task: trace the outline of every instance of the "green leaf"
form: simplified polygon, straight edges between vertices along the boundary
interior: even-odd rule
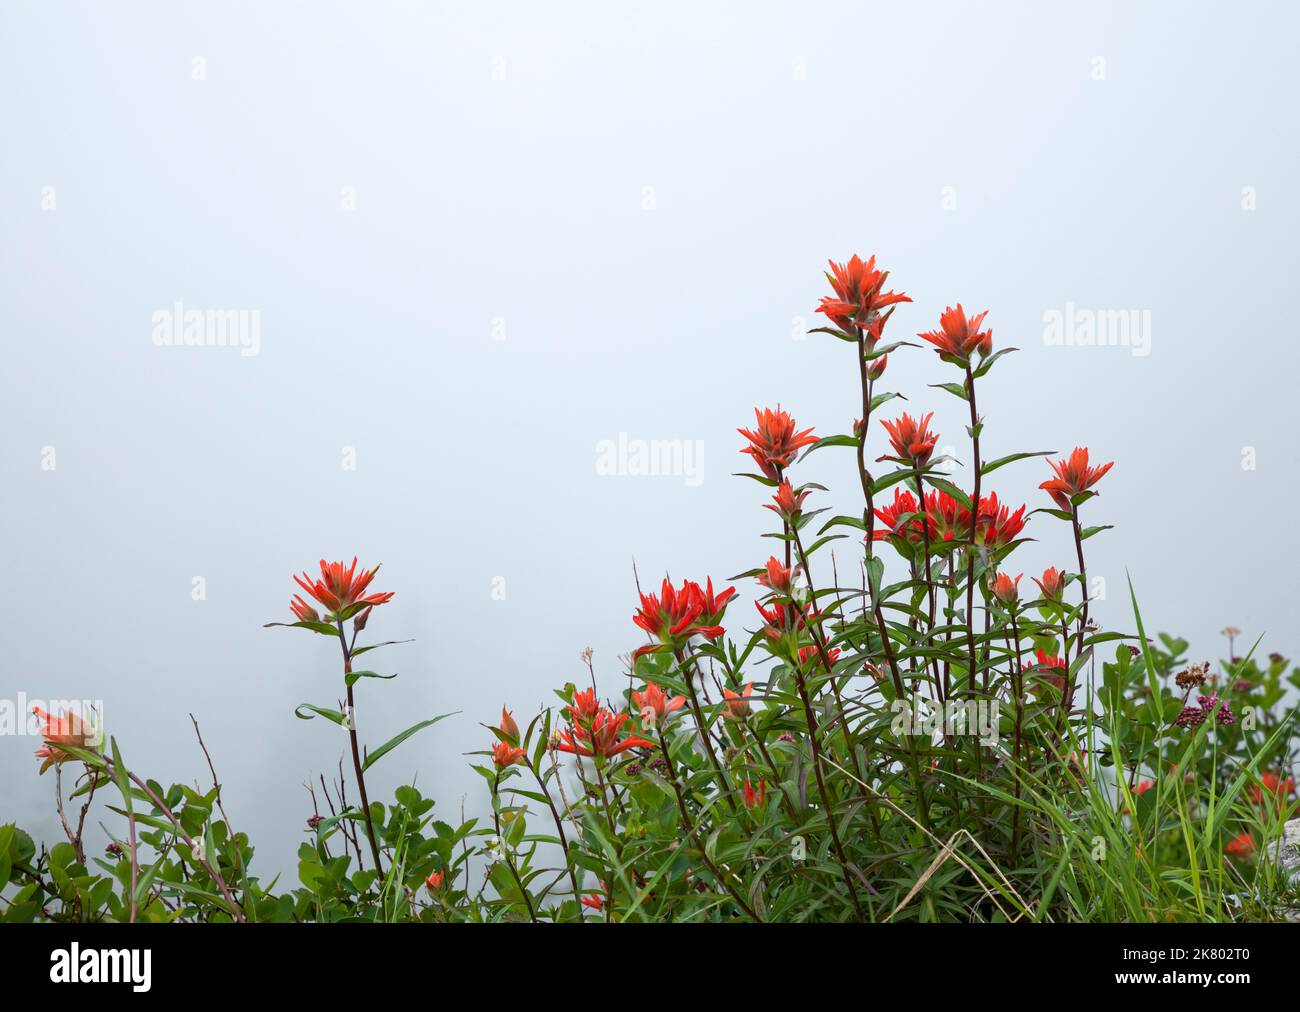
[[[1028,452],[1014,453],[986,463],[981,468],[981,475],[986,475],[1005,465],[1019,460],[1043,456],[1049,456],[1057,451],[1034,451]]]
[[[313,714],[323,717],[341,726],[346,726],[346,718],[344,714],[336,710],[319,707],[312,704],[304,703],[295,708],[294,714],[300,719],[311,720]],[[304,715],[303,710],[311,711]]]
[[[339,631],[337,627],[323,622],[297,621],[292,623],[274,622],[264,624],[263,628],[280,627],[308,629],[322,635],[339,636]]]
[[[368,752],[362,766],[363,773],[382,757],[419,731],[436,723],[445,718],[455,714],[447,713],[418,723],[408,728],[372,752]]]
[[[349,672],[345,677],[345,681],[347,685],[354,685],[359,679],[366,678],[372,678],[390,680],[397,677],[397,673],[390,675],[385,675],[374,671],[365,670]]]

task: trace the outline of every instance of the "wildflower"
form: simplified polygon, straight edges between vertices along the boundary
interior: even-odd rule
[[[35,752],[35,756],[43,761],[39,773],[44,774],[51,765],[60,764],[75,757],[63,747],[84,749],[96,747],[101,740],[98,728],[69,709],[65,709],[58,718],[36,706],[32,711],[41,723],[37,731],[45,741]]]
[[[979,328],[987,314],[987,310],[968,319],[960,302],[955,309],[948,306],[941,315],[939,331],[921,332],[919,336],[933,344],[940,355],[947,355],[962,365],[966,365],[971,354],[977,352],[981,356],[987,356],[991,350],[991,330],[981,332]]]
[[[1064,572],[1050,567],[1044,571],[1042,579],[1031,578],[1038,586],[1043,597],[1048,600],[1057,602],[1061,601],[1064,587]]]
[[[1048,491],[1057,506],[1067,512],[1072,510],[1072,498],[1088,490],[1102,478],[1113,466],[1113,462],[1095,466],[1089,466],[1089,449],[1076,447],[1068,458],[1055,462],[1048,462],[1057,476],[1039,485],[1041,489]]]
[[[1198,704],[1208,717],[1212,713],[1216,724],[1229,725],[1235,724],[1236,720],[1229,707],[1227,700],[1220,701],[1216,692],[1208,696],[1198,696],[1197,700]]]
[[[758,583],[780,594],[790,595],[794,588],[794,583],[800,572],[799,566],[789,567],[784,566],[776,557],[771,556],[765,565],[765,572],[760,574],[757,578]]]
[[[685,697],[680,695],[670,698],[655,682],[648,682],[642,691],[633,690],[631,695],[634,705],[645,721],[650,724],[661,723],[670,715],[684,705]]]
[[[1175,726],[1188,730],[1196,727],[1205,721],[1207,715],[1205,710],[1199,707],[1193,707],[1189,706],[1180,711],[1174,722]]]
[[[822,297],[816,311],[824,314],[840,329],[847,332],[854,326],[867,328],[873,341],[878,339],[883,321],[878,318],[879,311],[894,304],[913,301],[906,294],[882,291],[890,272],[875,269],[875,255],[864,263],[855,253],[847,263],[839,264],[829,260],[831,271],[826,276],[835,295]]]
[[[498,730],[512,743],[517,742],[519,738],[519,727],[509,711],[503,706],[502,711],[502,718]]]
[[[1181,689],[1188,690],[1202,685],[1206,681],[1208,669],[1208,663],[1203,663],[1198,665],[1194,665],[1177,674],[1175,678],[1175,684]]]
[[[745,782],[743,800],[746,808],[751,810],[757,807],[761,807],[765,802],[765,779],[760,779],[760,783],[756,791],[753,787],[751,781],[747,774]]]
[[[1155,781],[1148,779],[1144,779],[1138,783],[1133,792],[1136,796],[1140,797],[1155,786]]]
[[[1026,506],[1022,505],[1014,514],[1009,507],[1000,503],[995,492],[986,497],[981,497],[976,510],[976,543],[991,549],[1001,548],[1011,543],[1022,531],[1026,521],[1025,516]],[[962,507],[958,521],[959,526],[969,529],[969,513]]]
[[[600,708],[595,689],[591,688],[574,693],[574,702],[564,708],[570,721],[576,723],[588,723],[596,714]]]
[[[740,429],[736,430],[748,439],[751,444],[740,451],[750,454],[765,476],[774,481],[780,481],[781,471],[790,466],[799,450],[817,441],[812,428],[798,431],[795,420],[778,406],[774,409],[755,410],[757,422],[755,431]]]
[[[315,831],[323,820],[323,817],[318,814],[315,814],[307,819],[307,825],[310,830]]]
[[[588,726],[575,725],[563,732],[557,750],[581,756],[609,758],[631,748],[655,748],[654,743],[644,738],[633,735],[619,739],[619,731],[630,718],[627,713],[614,714],[602,707],[596,713]]]
[[[728,688],[723,688],[724,702],[729,711],[728,716],[734,719],[743,719],[751,714],[750,699],[752,693],[753,683],[746,683],[741,693],[737,693]]]
[[[992,584],[992,592],[995,598],[1006,607],[1010,607],[1018,602],[1018,584],[1023,574],[1018,575],[1013,579],[1006,573],[998,572]]]
[[[1278,774],[1266,771],[1260,775],[1260,785],[1252,785],[1250,792],[1251,800],[1258,805],[1265,800],[1265,794],[1275,796],[1280,800],[1296,791],[1294,778],[1288,776],[1284,782]]]
[[[801,665],[805,665],[812,661],[820,662],[820,650],[815,644],[799,648],[798,658]],[[832,666],[841,652],[840,648],[830,647],[825,650],[827,660]]]
[[[506,741],[497,741],[492,748],[492,754],[493,760],[498,769],[503,769],[521,762],[526,750],[521,747],[513,747]]]
[[[796,739],[792,732],[783,732],[777,737],[777,741],[780,742],[789,744],[794,743]]]
[[[882,420],[882,424],[890,434],[891,447],[899,461],[909,463],[919,469],[924,467],[931,457],[938,439],[938,434],[929,432],[929,425],[933,412],[914,420],[907,412],[892,422],[888,420]]]
[[[321,579],[314,579],[305,571],[301,577],[295,575],[294,580],[309,595],[329,611],[325,619],[332,622],[344,620],[367,606],[373,607],[388,602],[395,596],[393,592],[366,595],[367,588],[379,570],[378,565],[357,575],[357,559],[355,556],[349,568],[343,561],[329,563],[320,559]],[[302,620],[298,607],[293,607],[294,612]]]
[[[791,523],[800,515],[803,501],[810,494],[807,490],[795,493],[788,479],[782,479],[773,498],[773,504],[764,504],[764,507],[776,513],[784,520]]]
[[[636,776],[642,773],[644,769],[643,764],[636,762],[626,764],[625,771],[629,776]]]
[[[764,632],[769,639],[776,640],[781,638],[785,633],[805,628],[810,617],[810,606],[801,606],[791,603],[774,602],[767,606],[755,601],[755,606],[764,620]]]
[[[1248,859],[1252,857],[1256,848],[1255,840],[1250,832],[1243,832],[1229,841],[1225,847],[1225,853],[1233,858]]]
[[[1047,670],[1045,674],[1040,675],[1038,683],[1031,690],[1037,692],[1042,684],[1050,684],[1063,694],[1066,690],[1068,678],[1068,667],[1065,659],[1057,656],[1049,655],[1041,648],[1036,648],[1036,655],[1037,665]]]
[[[583,896],[581,900],[581,904],[599,912],[603,910],[604,906],[604,901],[600,895],[594,893]]]
[[[920,519],[914,516],[918,511],[918,504],[916,498],[911,492],[896,487],[893,503],[875,508],[873,512],[882,525],[873,531],[873,540],[884,540],[893,538],[919,540]]]
[[[105,853],[114,857],[121,856],[124,851],[121,845],[114,841],[110,841],[105,848]]]
[[[320,622],[320,616],[316,610],[302,599],[300,595],[294,595],[290,603],[291,610],[298,620],[304,622]]]
[[[425,880],[426,887],[431,894],[436,894],[442,890],[444,879],[444,871],[433,871]]]
[[[681,649],[695,634],[713,640],[723,635],[724,629],[719,623],[730,599],[735,593],[735,588],[728,588],[715,595],[710,578],[707,591],[692,581],[684,581],[680,589],[676,589],[668,579],[664,579],[659,595],[640,594],[641,607],[633,616],[634,623],[659,641],[637,649],[635,656],[663,649]]]

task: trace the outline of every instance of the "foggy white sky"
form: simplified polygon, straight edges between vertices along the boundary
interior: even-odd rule
[[[507,701],[521,718],[582,672],[577,654],[590,644],[605,693],[618,692],[619,655],[637,645],[632,574],[721,579],[760,564],[772,550],[761,489],[743,479],[736,427],[776,400],[820,432],[846,431],[858,409],[852,360],[832,338],[794,338],[813,318],[826,258],[875,253],[913,299],[889,325],[896,338],[934,327],[946,303],[989,310],[995,344],[1020,346],[982,384],[986,456],[1086,444],[1114,466],[1087,518],[1118,527],[1089,542],[1090,570],[1107,582],[1100,620],[1130,630],[1124,572],[1132,573],[1149,627],[1188,635],[1196,659],[1222,657],[1220,629],[1230,622],[1284,654],[1300,651],[1294,616],[1297,344],[1292,320],[1297,226],[1295,8],[1284,4],[1086,4],[692,4],[662,1],[630,7],[600,4],[7,4],[0,14],[0,334],[0,441],[6,568],[0,698],[99,698],[130,765],[164,782],[208,779],[186,713],[201,719],[236,827],[253,835],[263,873],[289,868],[310,805],[301,781],[335,764],[346,743],[332,724],[294,720],[296,703],[333,704],[339,690],[337,650],[322,638],[260,626],[287,618],[292,574],[326,556],[385,563],[375,587],[398,595],[372,618],[372,637],[417,640],[373,658],[397,680],[359,686],[359,727],[373,746],[424,715],[463,710],[377,765],[372,798],[417,774],[444,818],[483,808],[482,784],[464,762]],[[151,318],[175,304],[260,313],[259,350],[154,345]],[[36,777],[32,738],[0,736],[0,816],[53,840],[52,779]],[[702,440],[699,479],[600,474],[596,446],[618,438]],[[1047,346],[1043,315],[1075,310],[1149,312],[1150,349]],[[957,378],[928,351],[904,350],[887,375],[966,458],[962,404],[925,385]],[[820,505],[859,509],[850,452],[826,450],[801,473],[833,488]],[[1063,525],[1038,516],[1013,571],[1072,563]],[[1002,497],[1042,507],[1045,464],[1027,461],[995,475]],[[752,628],[749,588],[731,619]]]

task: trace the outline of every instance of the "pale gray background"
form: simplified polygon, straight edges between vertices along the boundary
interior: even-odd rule
[[[996,344],[1022,347],[982,383],[987,455],[1087,444],[1115,465],[1087,516],[1119,527],[1089,544],[1092,569],[1108,581],[1102,621],[1129,629],[1124,570],[1132,572],[1150,627],[1186,633],[1197,656],[1220,657],[1224,624],[1267,635],[1265,648],[1295,653],[1295,444],[1296,10],[1291,4],[946,4],[687,4],[6,3],[0,16],[0,308],[5,349],[0,391],[5,556],[0,697],[99,697],[132,765],[162,781],[208,779],[186,713],[200,717],[238,827],[255,835],[263,871],[289,868],[309,807],[302,780],[335,762],[345,743],[333,725],[293,719],[295,703],[336,699],[338,653],[326,640],[260,625],[287,616],[292,574],[327,554],[385,563],[376,587],[398,593],[372,620],[373,636],[418,640],[375,658],[397,681],[360,686],[360,726],[372,745],[426,714],[463,710],[376,767],[374,797],[418,772],[450,819],[461,802],[482,811],[482,786],[461,755],[490,741],[482,728],[508,700],[521,717],[581,672],[578,651],[591,644],[606,692],[618,691],[619,655],[637,644],[632,573],[722,578],[760,563],[772,547],[760,488],[728,474],[744,466],[734,428],[777,399],[820,432],[845,431],[857,409],[852,357],[832,338],[793,339],[824,291],[823,260],[877,252],[915,302],[896,313],[895,337],[931,328],[948,301],[988,310]],[[153,346],[149,317],[179,298],[194,307],[260,309],[262,354]],[[1043,346],[1043,312],[1065,305],[1152,311],[1152,353]],[[704,440],[705,480],[598,476],[595,445],[618,437]],[[0,737],[0,813],[53,840],[52,777],[37,779],[31,737]],[[956,378],[930,351],[895,358],[887,378],[936,416],[946,444],[964,445],[960,403],[923,385]],[[1063,526],[1039,516],[1015,569],[1071,563]],[[832,485],[840,512],[858,508],[850,453],[829,450],[800,473]],[[1009,498],[1042,506],[1043,463],[1010,466],[993,484]],[[731,619],[752,626],[749,586]],[[57,448],[57,471],[40,469],[43,446]],[[356,447],[358,470],[341,470],[342,447]],[[193,577],[207,579],[207,601],[191,600]],[[342,188],[355,187],[357,210],[340,210]],[[42,188],[55,187],[57,211],[41,210]],[[1243,448],[1257,449],[1258,470],[1242,470]],[[492,578],[506,579],[507,600],[491,600]]]

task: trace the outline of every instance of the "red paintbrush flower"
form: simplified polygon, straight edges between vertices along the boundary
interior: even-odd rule
[[[801,665],[806,665],[812,661],[820,663],[821,657],[819,649],[816,645],[801,647],[798,652],[798,658]],[[840,648],[829,647],[826,651],[826,658],[832,666],[841,652]]]
[[[1043,597],[1049,600],[1058,602],[1062,599],[1065,573],[1051,566],[1044,571],[1042,579],[1031,578],[1039,587]]]
[[[1248,859],[1252,857],[1256,848],[1255,840],[1250,832],[1243,832],[1228,842],[1225,847],[1225,853],[1233,858]]]
[[[991,330],[981,332],[979,328],[986,315],[986,311],[968,319],[960,302],[955,308],[948,306],[941,315],[939,331],[921,332],[919,336],[933,344],[940,355],[947,355],[965,365],[971,354],[977,352],[982,356],[988,355],[991,350]]]
[[[874,255],[865,264],[856,254],[844,265],[829,260],[831,272],[826,275],[835,295],[822,297],[816,311],[824,314],[840,329],[847,332],[855,325],[866,328],[876,328],[871,338],[878,341],[883,320],[878,318],[879,311],[894,304],[913,301],[906,294],[882,291],[889,272],[876,270]]]
[[[1000,503],[995,492],[986,497],[981,497],[977,511],[976,532],[976,543],[991,549],[1004,547],[1012,542],[1021,532],[1026,522],[1025,513],[1027,507],[1022,505],[1015,513],[1011,513],[1008,507]],[[963,509],[966,530],[969,532],[969,513]]]
[[[753,683],[751,682],[746,684],[739,694],[728,688],[723,688],[724,702],[729,712],[727,716],[734,719],[743,719],[751,714],[750,699],[752,693]]]
[[[1071,498],[1089,489],[1111,469],[1113,462],[1097,466],[1089,466],[1089,452],[1087,448],[1076,447],[1068,458],[1057,462],[1048,462],[1057,476],[1039,485],[1041,489],[1048,491],[1055,503],[1062,511],[1072,511]]]
[[[873,509],[875,516],[881,525],[873,530],[872,539],[878,541],[893,538],[913,537],[919,540],[920,534],[920,519],[914,516],[918,510],[917,498],[910,492],[896,486],[893,503]]]
[[[433,871],[425,880],[425,884],[430,893],[436,893],[442,890],[444,879],[444,872],[440,871]]]
[[[786,567],[773,555],[765,564],[765,571],[757,576],[757,582],[780,594],[790,595],[794,588],[794,584],[800,573],[800,566]]]
[[[745,781],[743,801],[746,808],[751,810],[757,807],[763,806],[765,802],[765,779],[761,779],[757,790],[754,789],[748,774]]]
[[[595,688],[574,692],[574,700],[572,704],[564,708],[571,722],[582,723],[588,723],[596,714],[600,708]]]
[[[32,710],[39,720],[38,732],[45,742],[35,752],[35,756],[43,761],[38,773],[43,774],[52,765],[60,764],[75,757],[64,750],[64,746],[86,749],[94,749],[101,743],[100,729],[94,724],[85,720],[70,709],[65,709],[58,718],[36,706]]]
[[[1018,584],[1024,574],[1017,575],[1013,580],[1007,573],[999,572],[994,579],[992,585],[992,593],[999,602],[1008,607],[1018,602]]]
[[[710,577],[706,591],[692,581],[684,581],[680,589],[676,589],[667,578],[663,581],[659,595],[640,594],[641,607],[633,616],[634,623],[659,641],[637,649],[635,657],[662,649],[680,649],[695,634],[713,640],[723,635],[725,629],[719,624],[730,598],[735,594],[734,588],[728,588],[715,595]]]
[[[646,723],[661,723],[670,715],[684,705],[685,697],[680,695],[670,698],[655,682],[648,682],[641,692],[633,690],[631,696],[634,705]]]
[[[366,595],[365,591],[380,568],[377,564],[373,569],[357,574],[357,560],[355,556],[350,567],[341,561],[330,563],[320,560],[321,578],[315,580],[304,571],[302,577],[294,576],[294,580],[309,595],[327,609],[327,620],[333,622],[345,620],[364,608],[385,604],[395,596],[393,592]],[[293,607],[294,612],[301,618],[298,607]]]
[[[774,409],[755,410],[757,422],[755,431],[740,429],[736,430],[749,440],[750,445],[739,451],[751,455],[764,475],[775,482],[781,480],[781,471],[790,466],[799,450],[817,442],[812,427],[798,432],[795,420],[778,406]]]
[[[805,628],[810,615],[808,610],[810,606],[800,606],[790,603],[774,602],[765,607],[761,602],[754,602],[764,621],[764,633],[771,639],[778,639],[787,632]]]
[[[320,617],[319,613],[302,599],[300,595],[294,595],[291,601],[291,610],[298,620],[304,622],[320,622]]]
[[[581,900],[581,904],[599,912],[604,909],[604,902],[601,896],[593,893],[583,896]]]
[[[1250,790],[1251,801],[1258,804],[1264,801],[1266,795],[1275,796],[1279,801],[1295,791],[1295,783],[1294,778],[1288,777],[1283,781],[1280,776],[1272,772],[1266,771],[1260,775],[1260,785],[1253,785]]]
[[[918,419],[914,419],[905,412],[900,418],[894,421],[882,420],[882,424],[889,432],[891,445],[897,459],[911,464],[917,468],[923,468],[929,460],[937,443],[938,434],[929,432],[928,425],[934,413],[930,413]]]
[[[498,730],[511,742],[516,742],[519,737],[519,727],[509,711],[503,706],[502,711],[502,718]]]
[[[614,714],[602,706],[587,725],[574,725],[561,733],[561,742],[555,746],[557,750],[581,756],[597,756],[609,758],[631,748],[655,748],[655,744],[647,739],[632,735],[620,740],[618,734],[623,725],[630,719],[627,713]]]
[[[1064,658],[1049,655],[1041,648],[1036,648],[1037,665],[1047,671],[1039,675],[1031,691],[1038,692],[1043,684],[1049,684],[1055,687],[1059,692],[1064,693],[1067,685],[1068,667]]]
[[[811,493],[807,490],[795,493],[788,479],[783,479],[778,486],[777,491],[773,497],[773,504],[764,504],[764,508],[770,509],[787,522],[792,522],[800,515],[804,499]]]
[[[498,769],[504,769],[510,766],[521,762],[526,750],[521,747],[512,747],[508,742],[498,741],[493,745],[492,752],[493,760]]]

